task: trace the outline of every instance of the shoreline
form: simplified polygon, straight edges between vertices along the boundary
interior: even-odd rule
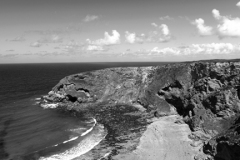
[[[175,159],[182,160],[192,160],[194,159],[199,160],[207,157],[201,150],[201,145],[194,146],[195,142],[188,137],[192,133],[188,125],[184,123],[176,123],[183,118],[175,114],[169,116],[165,116],[154,120],[147,128],[145,132],[141,135],[140,141],[135,150],[129,153],[125,154],[121,154],[111,157],[115,160],[159,160],[159,157],[163,157],[164,160],[171,160]]]
[[[90,133],[85,136],[85,138],[80,141],[74,146],[73,147],[62,152],[57,153],[49,156],[44,156],[39,158],[39,160],[64,160],[79,159],[94,148],[96,146],[105,138],[107,133],[104,132],[106,132],[104,126],[103,126],[99,124],[93,127],[95,128]]]
[[[48,102],[59,104],[58,108],[71,112],[76,111],[78,116],[96,116],[97,121],[105,125],[109,130],[109,134],[106,138],[106,143],[100,146],[107,146],[112,152],[109,157],[115,159],[146,159],[153,160],[157,157],[166,157],[163,159],[203,159],[203,151],[212,158],[220,157],[224,160],[227,154],[228,160],[230,156],[239,157],[239,136],[238,132],[239,126],[239,106],[240,102],[239,85],[239,80],[240,66],[238,61],[202,61],[194,62],[174,64],[168,64],[163,66],[141,67],[128,67],[110,68],[71,75],[64,78],[59,81],[44,99]],[[179,116],[168,116],[171,112],[173,106]],[[153,117],[162,117],[157,120],[153,121]],[[49,108],[56,108],[53,104]],[[150,126],[146,125],[148,122],[152,123]],[[101,150],[93,149],[97,152],[101,152]],[[141,139],[140,143],[135,141]],[[181,120],[182,115],[185,121]],[[174,150],[174,154],[169,154]],[[148,127],[146,131],[141,129],[145,129]]]

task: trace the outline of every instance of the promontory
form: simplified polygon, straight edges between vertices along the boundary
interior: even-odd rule
[[[98,159],[161,160],[215,159],[218,160],[240,160],[240,154],[240,60],[212,60],[210,61],[204,61],[180,63],[171,63],[159,66],[115,68],[110,68],[71,75],[64,78],[53,88],[40,104],[43,106],[58,109],[65,111],[80,117],[93,117],[107,128],[108,134],[105,139],[92,150],[83,155],[82,159]]]

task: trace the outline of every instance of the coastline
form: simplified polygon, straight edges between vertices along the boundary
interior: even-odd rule
[[[195,159],[199,160],[207,157],[201,150],[201,145],[194,146],[194,141],[189,138],[189,135],[192,133],[188,125],[184,123],[181,123],[182,117],[175,115],[169,115],[171,116],[166,116],[155,119],[147,128],[145,132],[141,135],[140,141],[137,147],[134,151],[127,154],[121,154],[117,155],[112,159],[121,160],[159,160],[159,156],[160,157],[165,160],[171,160],[175,159],[182,160],[191,160]]]
[[[44,157],[40,157],[39,160],[65,160],[78,159],[82,159],[81,157],[85,155],[86,153],[90,151],[101,142],[105,138],[107,134],[105,129],[102,125],[98,124],[96,125],[95,125],[93,130],[88,134],[83,137],[85,138],[79,141],[76,140],[76,145],[75,145],[71,148],[62,152],[58,153],[48,156]]]
[[[89,153],[94,156],[106,146],[108,151],[104,155],[108,154],[110,150],[111,152],[108,157],[112,159],[138,159],[142,160],[146,159],[153,160],[163,157],[165,159],[172,159],[189,160],[194,158],[196,160],[213,158],[218,157],[225,157],[226,153],[231,156],[238,157],[239,143],[239,134],[236,135],[239,125],[239,107],[240,101],[239,76],[240,70],[238,62],[198,62],[171,64],[163,66],[152,67],[112,68],[76,74],[65,77],[44,97],[45,102],[49,102],[59,104],[56,108],[62,109],[68,112],[74,112],[80,116],[95,117],[99,123],[103,124],[108,129],[109,133],[103,143],[94,149]],[[175,108],[177,116],[170,116],[172,108]],[[209,154],[204,156],[203,152]],[[174,149],[175,153],[171,154]],[[155,119],[154,123],[151,119]],[[228,155],[226,159],[230,159]],[[152,124],[148,125],[150,121]]]

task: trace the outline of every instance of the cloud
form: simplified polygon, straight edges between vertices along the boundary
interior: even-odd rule
[[[103,46],[89,45],[86,47],[86,51],[105,51],[105,48],[104,50]]]
[[[140,43],[164,43],[170,41],[172,38],[172,36],[168,27],[166,24],[157,25],[156,23],[151,23],[151,24],[155,29],[155,30],[148,32],[150,33],[138,35],[135,33],[131,33],[127,31],[125,32],[125,36],[126,42],[131,43],[129,44]]]
[[[154,23],[151,23],[152,26],[157,27],[159,26],[157,24],[153,22]]]
[[[151,23],[152,26],[156,28],[156,30],[150,32],[148,36],[146,37],[148,37],[148,41],[153,42],[159,42],[161,43],[170,41],[172,38],[170,31],[167,25],[165,24],[158,25],[155,23]]]
[[[63,56],[63,55],[67,56],[69,55],[64,52],[59,52],[55,51],[53,52],[45,51],[41,51],[36,53],[32,54],[34,55],[41,56],[41,57],[50,56]]]
[[[82,32],[82,23],[71,23],[73,24],[69,24],[66,28],[65,26],[64,30],[66,33],[77,32]]]
[[[120,35],[116,30],[112,30],[112,35],[111,35],[107,32],[104,33],[104,37],[103,39],[99,39],[94,41],[92,41],[89,39],[86,40],[89,44],[101,46],[107,45],[111,45],[120,44],[121,40],[120,42]]]
[[[89,22],[99,19],[99,16],[95,15],[88,15],[82,20],[85,22]]]
[[[62,43],[63,39],[63,38],[58,35],[49,35],[51,36],[46,36],[42,38],[39,40],[37,41],[40,43]]]
[[[236,5],[236,6],[240,8],[240,0]]]
[[[190,18],[187,16],[178,16],[178,18],[191,22]]]
[[[170,32],[167,25],[166,24],[162,24],[162,25],[158,27],[162,30],[163,35],[166,36],[170,35]]]
[[[69,54],[76,54],[81,52],[82,50],[82,48],[83,44],[79,44],[79,43],[73,40],[69,41],[67,44],[63,45],[64,49],[63,47],[63,52]]]
[[[174,48],[167,48],[159,49],[158,47],[154,47],[151,51],[150,49],[150,55],[199,55],[197,54],[201,55],[208,54],[206,55],[224,54],[229,54],[236,53],[240,51],[240,45],[236,45],[229,43],[211,43],[207,44],[194,44],[187,46],[178,47]]]
[[[127,42],[132,44],[135,43],[136,39],[136,34],[134,33],[129,33],[127,30],[125,33],[125,37]]]
[[[62,38],[60,36],[56,35],[50,35],[52,36],[47,36],[42,38],[37,41],[30,44],[31,47],[39,47],[46,43],[62,43]]]
[[[219,24],[217,26],[217,31],[219,35],[220,38],[229,37],[240,37],[240,18],[236,17],[237,18],[234,18],[230,16],[221,16],[219,11],[215,9],[213,9],[212,12],[214,18],[219,21]]]
[[[150,51],[149,55],[157,55],[155,54],[160,55],[173,54],[177,55],[180,54],[180,50],[173,48],[169,48],[169,47],[161,49],[157,48],[159,47],[155,47],[151,50]]]
[[[38,42],[34,42],[29,45],[32,47],[40,47],[42,44]]]
[[[66,55],[74,55],[79,54],[83,55],[88,53],[90,52],[103,51],[107,51],[108,49],[104,47],[106,46],[101,45],[97,45],[86,43],[88,44],[80,43],[79,43],[73,40],[69,41],[65,46],[64,44],[64,48],[62,52]]]
[[[62,38],[60,36],[56,35],[52,35],[50,39],[51,42],[56,43],[62,42]]]
[[[6,54],[0,54],[0,57],[7,58],[12,58],[18,56],[20,54],[14,53],[10,53]]]
[[[25,41],[25,38],[21,36],[20,37],[16,37],[13,39],[9,41],[17,42],[21,42]]]
[[[219,10],[215,9],[213,9],[212,12],[213,17],[218,21],[218,25],[215,27],[207,26],[202,18],[196,19],[192,24],[196,26],[200,35],[203,36],[207,36],[215,34],[218,35],[219,38],[232,37],[240,37],[240,19],[239,17],[223,16],[221,15]],[[237,6],[239,5],[240,7],[240,1],[237,5]],[[214,31],[215,33],[212,32]]]
[[[219,11],[215,9],[213,9],[212,12],[214,18],[219,20],[220,18],[221,20],[221,16]]]
[[[158,18],[161,20],[171,20],[175,19],[171,17],[167,15],[168,16],[162,17]]]
[[[213,27],[209,26],[206,26],[204,20],[202,18],[198,18],[200,19],[197,19],[193,22],[191,23],[197,27],[199,35],[204,36],[212,35],[213,33]]]
[[[125,35],[126,42],[131,44],[138,43],[143,43],[145,38],[145,35],[144,34],[138,35],[135,34],[137,33],[131,33],[127,31],[126,30]]]

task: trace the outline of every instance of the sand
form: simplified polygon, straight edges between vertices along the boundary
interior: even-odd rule
[[[130,160],[190,160],[199,159],[194,156],[201,154],[199,150],[200,150],[201,146],[192,146],[197,142],[193,142],[188,136],[191,132],[188,125],[183,123],[174,123],[182,117],[175,115],[168,116],[159,118],[149,125],[147,129],[143,134],[138,145],[137,149],[130,153],[122,155],[122,154],[113,157],[113,159]]]

